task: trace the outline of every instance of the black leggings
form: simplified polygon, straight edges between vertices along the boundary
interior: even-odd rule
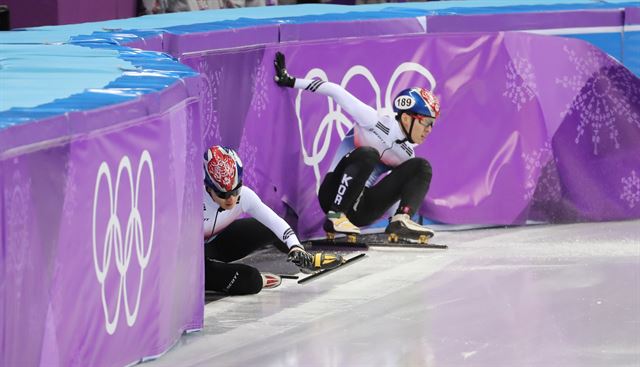
[[[428,190],[432,176],[431,166],[427,160],[419,157],[412,158],[395,167],[382,179],[370,188],[365,188],[366,182],[380,158],[377,151],[373,148],[367,147],[360,147],[345,155],[333,171],[328,173],[321,184],[318,196],[321,207],[325,213],[330,210],[344,212],[352,223],[357,226],[366,226],[377,220],[396,202],[400,201],[399,211],[412,215],[418,210]]]
[[[263,285],[262,278],[259,271],[255,268],[244,264],[229,264],[229,262],[241,259],[263,246],[271,243],[284,252],[288,250],[285,244],[280,241],[268,228],[253,218],[245,218],[234,221],[210,242],[205,245],[205,290],[223,292],[232,295],[254,294],[260,292]]]

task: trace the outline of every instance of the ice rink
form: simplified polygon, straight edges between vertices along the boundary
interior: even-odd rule
[[[297,284],[295,280],[284,280],[281,287],[252,296],[226,297],[207,304],[205,308],[205,329],[182,337],[173,348],[161,357],[142,366],[493,366],[640,366],[640,220],[623,222],[551,225],[438,232],[433,242],[450,245],[448,250],[371,248],[364,259],[305,284]],[[284,262],[285,254],[273,254]]]

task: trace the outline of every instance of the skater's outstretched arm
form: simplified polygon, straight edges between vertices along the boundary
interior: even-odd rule
[[[356,123],[364,127],[374,125],[378,120],[378,115],[376,110],[362,102],[338,84],[317,79],[313,80],[297,78],[290,75],[286,69],[285,58],[282,53],[277,52],[274,63],[276,71],[275,80],[278,85],[292,88],[303,89],[321,94],[332,98],[348,113],[354,118]]]
[[[242,201],[243,209],[257,220],[267,227],[281,240],[287,245],[289,249],[287,261],[294,263],[304,271],[314,271],[337,266],[342,262],[342,257],[336,254],[324,253],[319,253],[311,254],[306,251],[289,225],[269,207],[263,203],[256,193],[245,185],[242,190]]]
[[[275,213],[270,207],[263,203],[256,193],[245,185],[242,190],[243,200],[242,202],[244,210],[257,220],[267,227],[282,241],[286,244],[289,249],[296,247],[302,247],[296,235],[287,222]]]

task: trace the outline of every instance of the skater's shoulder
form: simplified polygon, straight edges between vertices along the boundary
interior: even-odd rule
[[[241,190],[240,195],[245,196],[245,195],[247,196],[258,197],[258,194],[250,187],[246,185],[243,185]]]
[[[246,211],[246,209],[262,202],[262,201],[256,192],[251,188],[249,186],[243,185],[240,193],[238,202]]]
[[[389,126],[393,124],[396,124],[395,116],[389,113],[389,111],[383,110],[378,110],[377,113],[377,119],[376,123],[378,123],[382,124],[386,126]]]

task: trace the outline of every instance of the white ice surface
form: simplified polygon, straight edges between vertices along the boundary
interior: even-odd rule
[[[208,304],[205,309],[205,330],[184,336],[165,356],[142,366],[488,366],[640,366],[640,221],[537,226],[448,232],[439,232],[433,241],[451,246],[448,250],[370,249],[364,259],[304,285],[286,279],[281,287],[252,296],[228,297]]]

